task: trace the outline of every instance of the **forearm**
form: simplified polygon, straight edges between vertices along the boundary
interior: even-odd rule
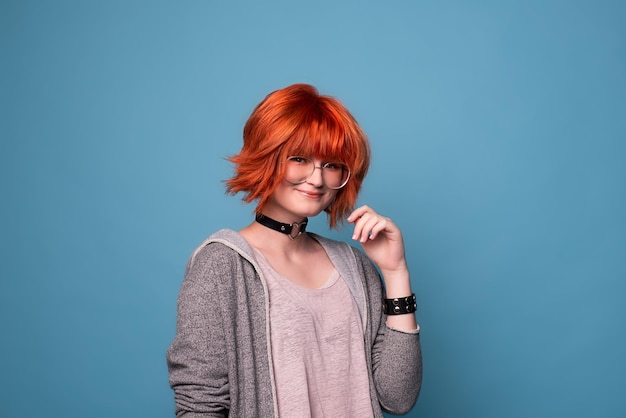
[[[420,393],[422,378],[421,348],[418,333],[406,333],[386,328],[384,332],[383,340],[375,351],[375,366],[374,370],[376,386],[380,403],[384,410],[399,415],[406,414],[414,405]]]

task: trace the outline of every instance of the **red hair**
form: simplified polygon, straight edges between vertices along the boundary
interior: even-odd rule
[[[353,210],[363,180],[369,167],[370,157],[369,143],[365,134],[349,111],[336,98],[320,95],[315,87],[305,84],[295,84],[271,93],[255,108],[245,125],[243,133],[244,144],[239,154],[227,158],[235,165],[235,175],[226,181],[227,193],[234,194],[241,192],[245,193],[243,200],[247,203],[258,200],[255,212],[262,213],[270,198],[284,177],[284,161],[291,155],[311,156],[326,161],[338,161],[347,165],[351,172],[350,180],[337,194],[334,202],[325,210],[328,214],[330,227],[335,227]]]

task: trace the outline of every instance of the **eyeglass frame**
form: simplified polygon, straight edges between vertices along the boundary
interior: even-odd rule
[[[289,183],[293,185],[297,185],[305,183],[315,173],[315,169],[320,169],[322,178],[324,180],[324,169],[326,164],[341,164],[347,171],[347,176],[343,183],[338,187],[332,187],[327,185],[325,181],[324,184],[329,188],[333,190],[339,190],[343,188],[348,182],[351,176],[351,171],[349,167],[344,163],[336,161],[322,161],[321,166],[316,166],[314,161],[312,158],[299,155],[293,155],[287,157],[283,163],[287,163],[290,159],[295,158],[300,158],[309,161],[313,164],[313,169],[310,175],[299,182],[293,182],[289,180],[285,177],[285,180]]]

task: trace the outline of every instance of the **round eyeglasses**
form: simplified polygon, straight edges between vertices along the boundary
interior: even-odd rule
[[[350,170],[345,164],[337,162],[322,162],[320,167],[316,167],[312,159],[300,156],[289,156],[286,161],[285,179],[290,183],[295,185],[303,183],[309,179],[317,168],[321,169],[322,178],[326,186],[331,189],[340,189],[346,185],[350,176]]]

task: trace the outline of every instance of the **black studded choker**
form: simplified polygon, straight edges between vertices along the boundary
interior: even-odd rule
[[[286,234],[292,241],[296,238],[306,230],[306,226],[309,220],[306,218],[301,222],[295,222],[291,224],[283,223],[277,221],[262,214],[256,214],[256,221],[264,226],[276,231]]]

